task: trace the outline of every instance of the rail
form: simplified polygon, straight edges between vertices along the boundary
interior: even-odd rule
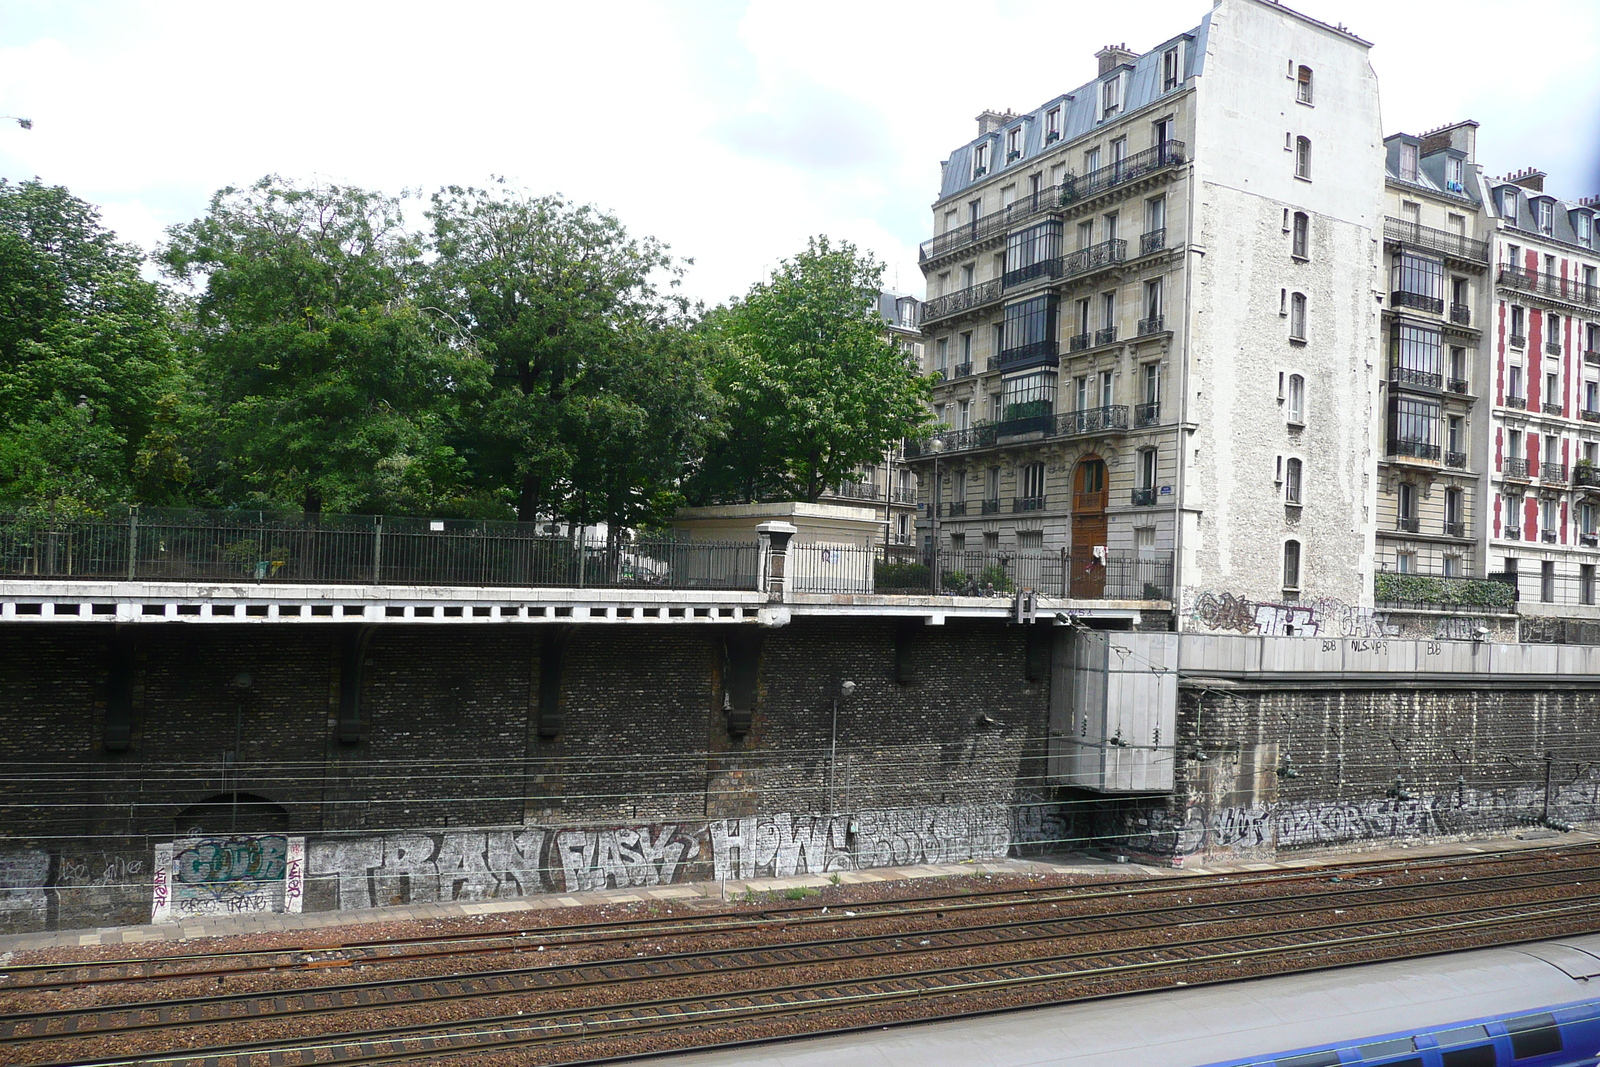
[[[1000,299],[1002,292],[1001,279],[991,279],[942,296],[935,297],[922,304],[922,321],[925,326],[935,321],[990,304]]]
[[[1395,218],[1385,218],[1384,231],[1385,240],[1443,254],[1457,259],[1487,265],[1489,261],[1489,242],[1472,239],[1462,235]]]
[[[1500,286],[1529,294],[1600,310],[1600,285],[1585,282],[1511,264],[1500,264],[1496,281]]]

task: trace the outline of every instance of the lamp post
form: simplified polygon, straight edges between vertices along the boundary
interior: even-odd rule
[[[930,588],[930,595],[937,595],[939,591],[939,553],[940,549],[939,530],[940,496],[941,485],[940,468],[940,456],[945,446],[942,437],[935,436],[929,440],[928,451],[933,455],[933,481],[931,501]]]
[[[830,734],[830,760],[829,809],[830,815],[836,808],[836,777],[838,713],[841,699],[848,699],[854,695],[857,688],[856,683],[850,680],[844,680],[840,685],[832,700],[832,722]]]

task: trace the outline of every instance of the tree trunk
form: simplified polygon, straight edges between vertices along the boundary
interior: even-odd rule
[[[322,510],[323,500],[319,489],[313,486],[309,486],[304,490],[303,505],[303,510],[306,516],[314,521],[320,514]]]
[[[538,519],[540,488],[539,479],[530,474],[523,477],[519,488],[517,508],[518,522],[533,523]]]

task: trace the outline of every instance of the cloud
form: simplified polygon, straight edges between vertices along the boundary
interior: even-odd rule
[[[719,140],[741,154],[797,167],[835,170],[881,165],[890,159],[890,147],[884,134],[888,119],[873,105],[817,84],[791,80],[754,109],[722,120],[713,129]]]

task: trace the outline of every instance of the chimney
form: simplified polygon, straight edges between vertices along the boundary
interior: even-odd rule
[[[1440,127],[1422,134],[1420,154],[1426,156],[1445,149],[1452,149],[1464,153],[1468,165],[1475,162],[1476,133],[1480,124],[1473,120],[1466,120],[1461,122]]]
[[[1530,167],[1506,176],[1505,180],[1533,192],[1542,193],[1544,180],[1546,173]]]
[[[1580,206],[1595,208],[1600,208],[1600,194],[1593,196],[1588,196],[1580,198],[1579,202]]]
[[[1099,66],[1099,75],[1103,75],[1120,66],[1138,58],[1138,54],[1127,49],[1126,43],[1106,46],[1096,53]]]
[[[1017,117],[1014,113],[1008,110],[1003,113],[991,110],[984,110],[977,117],[979,137],[1000,130],[1003,126]]]

